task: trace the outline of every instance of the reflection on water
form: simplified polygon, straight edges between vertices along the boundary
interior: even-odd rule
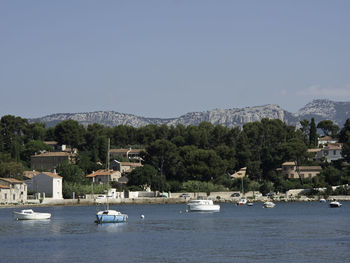
[[[127,228],[127,222],[124,222],[120,223],[110,223],[96,224],[97,228],[98,231],[107,232],[122,232],[126,230]]]

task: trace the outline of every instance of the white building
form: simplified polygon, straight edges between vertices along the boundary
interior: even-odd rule
[[[45,197],[50,197],[53,199],[63,199],[62,190],[62,177],[55,173],[47,172],[42,172],[32,178],[31,186],[30,190],[35,192],[38,193],[45,194]]]
[[[343,158],[341,153],[342,151],[342,145],[341,143],[337,143],[331,144],[329,143],[322,148],[309,149],[308,152],[311,153],[315,154],[314,157],[314,158],[316,161],[320,161],[324,160],[329,163],[332,161],[335,161]]]
[[[338,139],[328,136],[323,136],[325,137],[318,138],[318,147],[322,147],[323,145],[332,144],[338,143]]]
[[[4,204],[13,203],[25,203],[27,200],[27,186],[23,181],[12,178],[0,178],[0,203],[6,203]]]

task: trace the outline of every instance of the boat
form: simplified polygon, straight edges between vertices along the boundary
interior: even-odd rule
[[[35,212],[31,209],[24,209],[26,210],[22,210],[19,212],[14,211],[13,213],[16,220],[36,220],[49,219],[51,218],[51,214],[49,213],[43,213]]]
[[[266,208],[271,208],[275,207],[275,203],[274,203],[270,201],[266,201],[268,202],[264,202],[263,207]]]
[[[245,197],[244,188],[243,181],[243,177],[241,178],[242,192],[242,198],[240,199],[239,200],[236,204],[239,206],[244,205],[246,205],[247,201],[247,199]]]
[[[340,202],[336,201],[333,201],[329,203],[330,207],[334,208],[339,207],[343,206],[342,205]]]
[[[247,206],[253,206],[253,203],[249,202],[248,201]]]
[[[323,198],[319,200],[321,203],[325,203],[326,201],[327,200]]]
[[[107,190],[107,195],[99,195],[97,199],[96,198],[96,203],[100,203],[104,201],[105,201],[106,205],[106,209],[101,211],[97,212],[96,216],[96,220],[95,222],[99,224],[104,223],[122,223],[127,221],[128,217],[127,215],[115,210],[111,210],[109,209],[108,198],[112,196],[108,195],[108,191]],[[107,171],[109,171],[109,162],[110,142],[110,138],[108,138],[107,159]],[[98,198],[100,202],[97,201]]]
[[[105,209],[107,210],[99,211],[96,215],[96,223],[100,224],[103,223],[119,223],[126,222],[128,218],[128,216],[127,215],[115,210]]]
[[[218,205],[214,204],[212,200],[206,199],[208,200],[203,200],[197,199],[199,200],[191,200],[187,205],[190,211],[195,212],[219,212],[220,210],[220,205]]]
[[[238,206],[245,205],[247,204],[247,199],[245,198],[241,198],[237,203]]]

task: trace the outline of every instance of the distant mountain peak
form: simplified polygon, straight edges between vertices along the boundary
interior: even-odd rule
[[[317,99],[307,104],[296,113],[294,114],[284,110],[279,105],[273,104],[269,104],[258,106],[240,108],[224,109],[215,109],[202,112],[189,112],[177,118],[152,118],[142,117],[131,114],[121,113],[113,111],[100,111],[80,113],[60,113],[29,120],[31,122],[43,122],[49,127],[55,125],[61,121],[70,119],[75,120],[86,126],[90,124],[97,123],[107,126],[127,125],[135,127],[140,127],[150,124],[163,125],[161,124],[172,125],[182,124],[185,125],[197,125],[204,121],[209,122],[215,125],[219,124],[230,127],[242,126],[249,122],[259,121],[264,118],[275,119],[279,119],[289,125],[298,125],[301,120],[305,119],[309,120],[314,117],[317,122],[321,120],[331,120],[336,124],[340,126],[344,124],[347,118],[350,118],[350,102],[336,102],[326,99]]]

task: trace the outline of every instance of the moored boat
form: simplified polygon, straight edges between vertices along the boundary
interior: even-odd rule
[[[186,205],[188,206],[190,211],[195,212],[219,212],[220,210],[220,205],[218,205],[214,204],[212,200],[192,200]]]
[[[342,205],[340,202],[336,201],[333,201],[329,203],[330,207],[334,208],[339,207],[343,206]]]
[[[125,214],[120,213],[119,211],[106,209],[107,210],[99,211],[96,215],[96,223],[119,223],[126,222],[128,218],[129,217]]]
[[[51,214],[49,213],[45,213],[35,212],[31,209],[24,209],[26,210],[22,210],[19,212],[14,211],[13,213],[16,220],[36,220],[49,219],[51,218]]]
[[[275,203],[271,202],[272,201],[268,201],[264,203],[263,206],[265,208],[271,208],[275,207]]]
[[[247,199],[245,198],[241,198],[237,203],[237,205],[241,206],[242,205],[246,205],[247,203]]]

